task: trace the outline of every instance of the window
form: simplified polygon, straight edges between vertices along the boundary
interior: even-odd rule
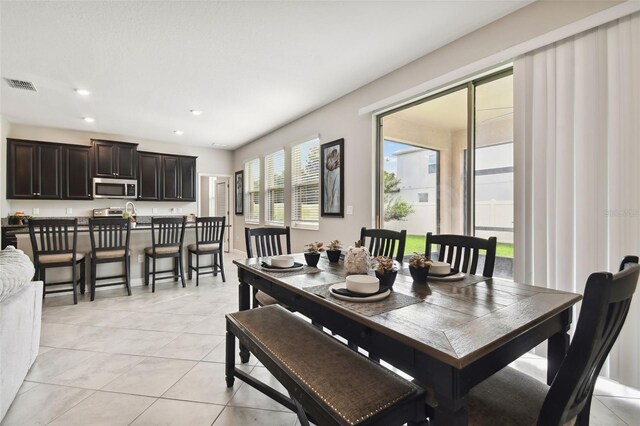
[[[429,155],[429,161],[428,172],[429,174],[433,174],[437,173],[437,153],[434,153]]]
[[[292,227],[311,229],[318,229],[319,223],[320,185],[319,150],[319,139],[316,138],[293,146],[291,153],[292,210],[291,215]]]
[[[244,164],[244,207],[245,223],[259,223],[260,219],[260,159],[257,158]]]
[[[460,85],[383,114],[379,118],[380,127],[378,150],[379,155],[377,196],[378,220],[383,228],[395,230],[407,229],[406,252],[423,250],[426,232],[473,235],[484,238],[497,236],[499,265],[493,275],[502,278],[512,278],[514,250],[513,177],[513,80],[511,70],[507,69]],[[482,269],[484,258],[481,251],[477,268]]]
[[[285,207],[284,196],[285,172],[284,159],[284,150],[280,150],[265,156],[265,223],[273,225],[284,225],[284,211]]]

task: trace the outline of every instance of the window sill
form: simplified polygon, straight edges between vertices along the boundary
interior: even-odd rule
[[[315,230],[315,231],[319,230],[319,224],[317,223],[312,223],[298,222],[299,223],[293,222],[292,221],[291,228],[296,229],[311,230]]]
[[[266,227],[267,226],[278,227],[284,228],[285,226],[283,222],[265,222]]]

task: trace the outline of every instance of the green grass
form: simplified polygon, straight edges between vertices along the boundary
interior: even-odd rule
[[[426,236],[424,235],[407,235],[405,247],[405,255],[410,255],[416,252],[420,253],[424,252]],[[500,257],[513,258],[513,244],[509,243],[497,243],[496,257]]]

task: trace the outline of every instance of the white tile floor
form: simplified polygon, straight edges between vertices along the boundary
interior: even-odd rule
[[[186,289],[172,282],[160,282],[154,295],[147,287],[134,287],[132,296],[128,298],[122,288],[98,292],[95,302],[89,302],[88,294],[74,306],[70,295],[47,297],[45,301],[40,354],[1,426],[20,425],[186,425],[295,425],[298,421],[293,413],[238,380],[232,389],[226,388],[224,377],[224,313],[237,310],[237,286],[236,271],[230,255],[225,258],[227,283],[223,284],[221,278],[201,277],[200,287],[195,287],[195,281],[187,283]],[[591,425],[637,425],[640,418],[640,391],[601,379],[598,383],[591,413]],[[515,367],[543,380],[546,373],[546,361],[539,357],[527,355],[515,362]],[[267,370],[253,361],[242,368],[274,386],[280,386]]]

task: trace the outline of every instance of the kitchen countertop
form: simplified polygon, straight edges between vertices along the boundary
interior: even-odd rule
[[[6,235],[13,235],[28,234],[29,232],[28,226],[22,225],[11,225],[14,229],[6,231]],[[138,223],[135,227],[131,227],[131,232],[138,231],[148,231],[152,228],[150,223]],[[88,225],[78,225],[78,233],[88,233],[89,229]],[[195,222],[187,222],[185,228],[187,229],[191,228],[195,228]]]

